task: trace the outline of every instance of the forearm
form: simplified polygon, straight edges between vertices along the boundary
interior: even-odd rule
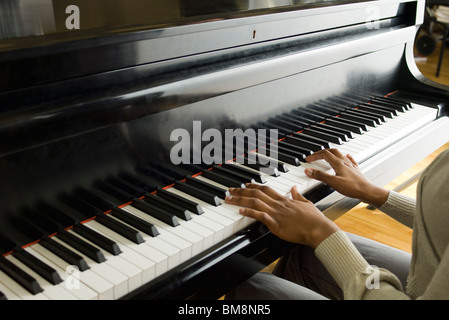
[[[386,202],[381,206],[377,208],[381,211],[408,227],[413,228],[415,210],[416,208],[416,200],[401,194],[394,191],[390,191]]]
[[[315,253],[318,258],[323,264],[343,291],[345,299],[355,299],[359,300],[364,299],[410,299],[402,290],[400,282],[393,274],[386,270],[382,269],[377,269],[369,264],[352,243],[343,231],[338,231],[326,239],[316,248]],[[371,280],[377,281],[380,286],[371,286]],[[373,270],[379,273],[374,275]]]

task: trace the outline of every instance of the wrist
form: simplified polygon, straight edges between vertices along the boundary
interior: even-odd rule
[[[331,235],[336,232],[340,230],[338,226],[336,224],[329,220],[328,223],[327,223],[323,225],[318,229],[313,232],[313,234],[309,242],[309,246],[313,248],[315,250],[321,243],[323,241],[329,237]]]
[[[364,196],[360,198],[361,201],[372,205],[378,208],[384,204],[388,199],[389,193],[389,191],[383,188],[375,186],[376,185],[372,185],[364,191]]]

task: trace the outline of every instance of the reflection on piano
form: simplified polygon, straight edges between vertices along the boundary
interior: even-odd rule
[[[224,203],[228,188],[252,181],[265,184],[286,195],[294,184],[332,220],[357,203],[306,177],[303,170],[311,165],[329,170],[325,163],[305,164],[304,156],[324,148],[337,148],[354,156],[367,176],[381,186],[449,140],[447,109],[449,88],[423,79],[413,62],[413,43],[417,27],[422,23],[424,0],[388,0],[365,2],[301,3],[297,1],[282,1],[282,6],[251,9],[251,1],[223,1],[226,13],[212,8],[196,9],[193,1],[171,1],[175,12],[165,22],[132,24],[125,19],[109,19],[116,25],[94,26],[71,33],[59,31],[35,37],[9,36],[0,41],[0,67],[3,71],[0,81],[0,170],[2,178],[0,184],[0,299],[216,299],[288,251],[292,245],[275,237],[262,225],[239,215],[237,209]],[[201,121],[203,129],[278,129],[278,157],[269,162],[237,163],[231,158],[220,164],[171,164],[170,151],[176,142],[170,140],[170,133],[179,128],[190,131],[194,121]],[[246,151],[260,154],[260,160],[271,156],[261,148],[254,150],[248,146]],[[139,1],[125,1],[130,11],[142,5]],[[83,15],[83,1],[71,1],[78,4]]]

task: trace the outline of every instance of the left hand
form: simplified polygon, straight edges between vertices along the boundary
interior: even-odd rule
[[[230,196],[225,199],[226,203],[241,206],[240,214],[256,219],[266,225],[273,234],[284,240],[295,243],[308,245],[315,249],[321,242],[334,232],[340,229],[330,220],[311,202],[298,193],[294,186],[291,191],[292,200],[278,193],[270,187],[256,184],[247,184],[246,189],[234,188],[229,189]]]

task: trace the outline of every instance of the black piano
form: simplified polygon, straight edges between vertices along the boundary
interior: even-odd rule
[[[229,187],[243,186],[248,182],[263,183],[286,195],[294,184],[333,220],[358,202],[344,197],[326,186],[304,176],[305,156],[323,148],[337,148],[356,157],[365,175],[382,186],[449,140],[448,87],[426,80],[415,66],[413,52],[416,31],[423,21],[425,3],[421,0],[356,1],[246,0],[193,0],[21,1],[2,0],[0,6],[0,299],[216,299],[290,250],[293,246],[273,236],[264,226],[239,215],[238,208],[223,203]],[[223,153],[210,145],[219,134],[223,139],[214,141],[230,152]],[[256,134],[259,144],[250,144],[249,134]],[[204,154],[221,161],[205,161]],[[318,168],[328,170],[325,163],[317,163]],[[243,148],[232,148],[243,141]]]

